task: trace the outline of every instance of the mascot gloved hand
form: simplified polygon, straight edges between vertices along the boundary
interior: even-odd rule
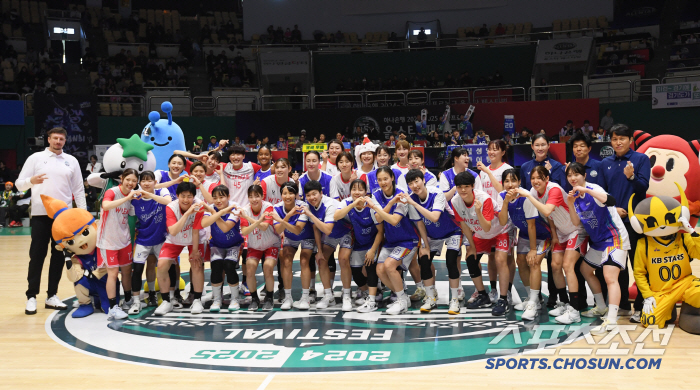
[[[693,308],[700,308],[700,280],[692,275],[690,261],[694,258],[700,258],[700,235],[694,232],[688,221],[690,217],[686,195],[678,183],[674,183],[680,202],[671,196],[655,196],[644,199],[633,209],[633,195],[629,202],[628,211],[632,228],[638,233],[645,235],[637,242],[634,266],[634,275],[637,286],[645,301],[641,322],[646,327],[655,325],[661,328],[667,324],[675,322],[676,316],[675,305],[680,299]],[[700,329],[700,321],[696,321],[698,329]]]
[[[94,312],[96,306],[106,313],[109,311],[109,303],[106,290],[107,272],[105,268],[98,268],[96,247],[97,231],[95,220],[91,214],[84,209],[76,208],[69,208],[64,202],[45,195],[40,195],[48,216],[54,220],[52,228],[52,236],[57,244],[56,249],[68,254],[66,265],[66,276],[73,283],[79,306],[72,314],[72,318],[80,318],[88,316]]]

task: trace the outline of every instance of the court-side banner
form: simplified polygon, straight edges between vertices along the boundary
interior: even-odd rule
[[[652,86],[652,109],[666,108],[689,107],[700,106],[700,81],[666,84],[656,84]]]
[[[309,73],[310,67],[309,52],[269,52],[269,53],[260,53],[261,65],[261,71],[263,75],[292,74],[304,74]]]
[[[536,63],[540,64],[545,63],[559,63],[587,61],[588,60],[593,38],[589,37],[582,37],[580,38],[548,40],[540,40],[537,48],[536,57]]]

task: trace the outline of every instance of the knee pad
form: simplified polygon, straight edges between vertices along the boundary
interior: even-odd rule
[[[222,259],[211,262],[211,266],[210,281],[213,284],[219,284],[223,282],[223,276],[222,274],[224,270],[224,264],[222,264],[226,261]]]
[[[314,252],[309,260],[309,269],[311,273],[311,275],[315,274],[316,270],[317,270],[316,265],[316,258],[317,252]]]
[[[247,248],[243,248],[241,252],[241,264],[245,265],[244,264],[246,263],[247,253]]]
[[[470,255],[467,259],[466,261],[469,273],[471,278],[481,277],[482,273],[481,268],[476,256],[474,255]]]
[[[179,280],[177,280],[177,272],[175,264],[173,262],[170,267],[168,271],[169,276],[170,280],[170,288],[174,288],[179,284],[175,283]]]
[[[225,261],[224,262],[224,269],[226,276],[227,281],[229,285],[235,285],[239,283],[239,278],[238,274],[236,270],[236,262],[227,260]]]
[[[134,263],[133,262],[132,273],[132,290],[135,291],[140,291],[140,290],[142,286],[142,277],[144,266],[144,264]]]
[[[426,280],[430,279],[434,276],[433,275],[431,267],[432,261],[431,257],[427,255],[422,255],[424,256],[419,257],[418,261],[420,268],[421,278],[422,280]]]
[[[362,269],[362,267],[351,267],[351,268],[353,279],[358,287],[359,287],[363,286],[367,284],[367,277],[363,274]]]
[[[461,275],[460,276],[459,261],[459,257],[460,253],[455,250],[448,249],[446,253],[446,266],[448,270],[448,279],[459,279]]]
[[[378,281],[378,276],[376,270],[376,263],[372,263],[370,266],[366,266],[365,268],[367,273],[367,280],[366,284],[370,287],[377,287]]]
[[[328,260],[328,266],[331,273],[335,273],[337,268],[337,265],[335,257],[335,253],[332,253],[329,259]]]

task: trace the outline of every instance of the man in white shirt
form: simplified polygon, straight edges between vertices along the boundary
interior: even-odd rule
[[[50,146],[43,151],[32,154],[26,161],[15,185],[21,191],[32,189],[31,204],[31,235],[30,258],[28,270],[28,289],[26,293],[27,299],[25,314],[36,314],[36,297],[40,289],[41,274],[45,258],[47,254],[47,244],[51,244],[51,255],[48,282],[48,296],[45,303],[46,308],[62,310],[67,308],[56,295],[61,277],[64,261],[63,252],[56,249],[56,243],[52,238],[52,231],[53,219],[49,217],[41,199],[42,194],[64,201],[70,208],[74,197],[78,208],[86,209],[86,204],[81,169],[76,158],[63,152],[67,134],[65,129],[58,127],[48,131],[45,135]]]
[[[98,162],[98,159],[96,155],[92,155],[90,158],[90,163],[86,166],[85,170],[90,173],[95,173],[100,172],[102,168],[102,164]]]

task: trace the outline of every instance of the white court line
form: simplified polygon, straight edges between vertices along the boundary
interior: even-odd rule
[[[257,390],[264,390],[267,386],[271,382],[275,375],[273,374],[269,375],[268,375],[258,388]]]

